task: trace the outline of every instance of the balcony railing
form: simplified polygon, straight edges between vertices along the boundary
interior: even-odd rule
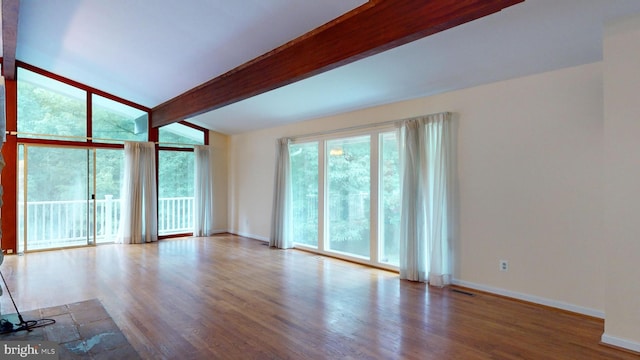
[[[73,246],[82,246],[93,241],[94,226],[93,205],[91,201],[41,201],[27,202],[27,218],[24,222],[24,204],[19,202],[19,250],[24,251],[24,228],[25,222],[27,227],[27,250],[35,250]],[[166,235],[192,232],[194,219],[193,213],[194,198],[188,197],[158,198],[158,235]],[[118,231],[120,220],[120,199],[114,199],[110,194],[103,199],[95,200],[95,243],[105,243],[115,241]]]

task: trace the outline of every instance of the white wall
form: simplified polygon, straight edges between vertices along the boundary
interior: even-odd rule
[[[602,63],[592,64],[364,110],[286,126],[232,136],[230,140],[230,227],[232,232],[264,239],[269,237],[276,138],[379,122],[444,111],[453,111],[458,119],[458,150],[460,237],[455,250],[455,278],[465,285],[521,297],[602,317],[604,306],[603,215],[603,120]],[[509,260],[509,272],[498,272],[499,259]]]
[[[268,240],[270,232],[271,211],[273,191],[275,156],[275,144],[276,134],[263,131],[240,136],[232,136],[230,140],[230,170],[229,191],[230,197],[229,216],[230,228],[233,233],[262,240]]]
[[[607,27],[604,39],[604,98],[605,110],[604,117],[605,161],[605,232],[607,261],[606,266],[605,309],[606,313],[604,342],[628,348],[640,352],[640,264],[638,260],[640,256],[640,48],[640,16],[611,24]]]
[[[603,174],[602,79],[601,64],[593,64],[489,85],[447,95],[451,108],[460,113],[459,152],[460,198],[460,241],[457,278],[471,284],[517,292],[505,294],[519,297],[520,293],[543,298],[530,300],[598,316],[603,316],[604,296],[601,284],[604,280],[602,197]],[[509,260],[509,272],[498,272],[499,259]],[[562,303],[548,303],[544,299],[551,299]]]
[[[213,182],[215,201],[213,212],[214,218],[213,228],[216,233],[224,232],[228,232],[228,188],[228,175],[228,136],[210,130],[209,135],[209,143],[213,150],[214,177]]]

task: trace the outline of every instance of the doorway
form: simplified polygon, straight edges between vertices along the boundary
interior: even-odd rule
[[[18,252],[22,252],[93,245],[97,243],[106,243],[115,241],[117,234],[119,214],[120,175],[122,171],[123,153],[122,149],[112,149],[54,146],[37,144],[19,144],[18,153],[19,168],[18,191]]]

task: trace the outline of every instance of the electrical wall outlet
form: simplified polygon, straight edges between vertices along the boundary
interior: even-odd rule
[[[503,272],[504,272],[508,271],[508,267],[509,265],[507,260],[500,260],[499,263],[499,270]]]

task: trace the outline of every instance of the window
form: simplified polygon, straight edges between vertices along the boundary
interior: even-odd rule
[[[193,210],[194,202],[194,153],[191,151],[168,151],[160,150],[158,160],[158,235],[168,235],[193,232],[194,223]]]
[[[83,90],[22,68],[18,68],[18,80],[17,88],[18,106],[17,113],[18,117],[17,124],[17,129],[20,137],[32,138],[63,140],[86,141],[87,131],[87,110],[86,105],[87,93]]]
[[[162,236],[189,233],[193,232],[194,222],[194,173],[195,159],[192,145],[205,145],[205,130],[180,123],[173,123],[159,128],[159,136],[160,148],[158,160],[158,234]]]
[[[148,138],[148,113],[121,103],[93,94],[92,99],[92,137],[95,142],[106,142],[116,141],[121,143],[124,141],[146,141]]]
[[[165,144],[169,144],[173,146],[188,145],[204,145],[204,131],[179,123],[171,123],[173,124],[166,125],[159,128],[159,142]]]
[[[17,123],[18,187],[18,204],[14,204],[18,210],[19,251],[24,251],[112,242],[117,232],[120,212],[120,183],[123,164],[123,142],[128,141],[149,141],[150,130],[148,126],[150,109],[28,66],[18,67],[17,78],[18,119]],[[194,175],[194,145],[205,145],[208,138],[206,129],[185,123],[175,123],[161,127],[158,132],[158,213],[159,235],[189,234],[193,231]]]

